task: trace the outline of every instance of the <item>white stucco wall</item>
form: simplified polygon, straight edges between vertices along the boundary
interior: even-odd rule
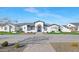
[[[13,25],[9,25],[11,26],[11,30],[9,31],[13,32],[16,32],[16,27]]]
[[[0,26],[0,31],[9,32],[15,32],[15,26],[13,25],[6,25],[4,26]],[[6,30],[5,28],[6,26]],[[10,29],[10,27],[11,27],[11,28]]]
[[[47,28],[47,32],[53,32],[51,31],[58,32],[59,30],[59,26],[55,25],[53,25],[48,27]]]
[[[27,30],[27,25],[23,25],[22,27],[21,25],[22,31],[24,31],[25,33],[29,32]]]
[[[10,32],[9,29],[9,25],[5,25],[4,28],[3,26],[4,32]],[[5,28],[6,26],[6,30]]]
[[[15,30],[16,30],[14,25],[8,24],[10,25],[5,25],[4,27],[4,31],[7,32],[15,32]],[[7,29],[5,31],[5,26]]]
[[[63,26],[60,27],[62,32],[71,32],[71,30],[67,28],[66,28]]]
[[[0,26],[0,31],[4,31],[3,26]]]
[[[36,22],[35,25],[35,29],[33,30],[28,31],[27,29],[27,25],[25,25],[21,26],[23,32],[24,31],[25,33],[30,32],[37,32],[37,26],[40,25],[41,25],[41,29],[43,33],[44,31],[44,23],[42,22]],[[46,31],[45,30],[45,32],[46,32]]]
[[[76,31],[79,31],[79,27],[78,25],[78,30]]]

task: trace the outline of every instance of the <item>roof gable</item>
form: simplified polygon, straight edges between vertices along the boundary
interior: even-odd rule
[[[69,29],[69,27],[65,25],[62,26]]]
[[[33,22],[35,23],[40,22],[45,23],[45,22],[39,20],[37,21]]]
[[[17,25],[17,26],[21,26],[26,25],[34,26],[34,23],[20,23],[18,24]]]

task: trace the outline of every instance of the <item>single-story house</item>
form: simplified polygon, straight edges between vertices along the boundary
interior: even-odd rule
[[[71,30],[72,31],[79,31],[79,23],[69,23],[71,24],[67,24],[67,25]]]
[[[6,23],[0,23],[0,31],[3,32],[15,32],[15,28],[14,24]]]
[[[15,24],[11,23],[0,23],[0,31],[3,32],[11,32],[16,33],[18,31],[23,31],[25,33],[29,33],[34,32],[32,33],[41,32],[46,32],[44,33],[49,32],[60,32],[58,31],[66,32],[79,31],[79,23],[72,23],[65,25],[59,26],[61,25],[53,24],[48,24],[42,21],[35,21],[37,22],[29,23],[19,23]]]
[[[62,32],[71,32],[71,31],[67,25],[62,25],[60,28]]]
[[[33,23],[19,23],[21,28],[22,28],[22,31],[26,32],[24,33],[33,32],[53,32],[51,31],[57,32],[59,28],[59,25],[55,24],[50,25],[45,23],[46,22],[41,21],[37,21]]]

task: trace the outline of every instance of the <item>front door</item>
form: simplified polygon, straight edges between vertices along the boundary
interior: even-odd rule
[[[41,32],[42,30],[41,25],[38,25],[37,28],[37,32]]]

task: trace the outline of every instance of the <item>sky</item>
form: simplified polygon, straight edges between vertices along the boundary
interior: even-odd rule
[[[0,20],[3,20],[3,18],[7,18],[12,21],[17,21],[21,23],[21,22],[24,23],[22,22],[26,23],[30,23],[40,20],[40,21],[44,21],[46,23],[53,24],[57,24],[61,25],[70,23],[75,22],[79,22],[79,7],[0,7]]]

